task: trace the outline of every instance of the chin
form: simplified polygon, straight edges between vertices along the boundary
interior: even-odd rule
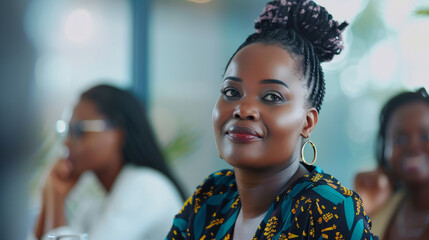
[[[254,158],[248,157],[241,155],[243,156],[236,157],[228,156],[230,157],[225,157],[224,160],[230,165],[235,168],[253,170],[262,170],[268,168],[269,168],[269,166],[265,166],[267,165],[259,159],[263,159],[261,158]]]
[[[78,168],[79,169],[74,169],[72,172],[72,176],[74,177],[78,177],[79,176],[87,170],[80,169]]]
[[[424,176],[417,174],[412,174],[414,175],[409,174],[403,178],[403,182],[407,185],[412,186],[419,186],[419,185],[423,186],[423,185],[425,186],[429,184],[429,176]]]

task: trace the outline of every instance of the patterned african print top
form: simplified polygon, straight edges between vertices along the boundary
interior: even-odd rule
[[[275,198],[264,218],[255,232],[253,239],[281,240],[290,239],[350,239],[354,240],[361,239],[379,239],[370,233],[371,223],[362,206],[362,201],[356,193],[344,187],[333,177],[325,173],[318,167],[307,167],[312,173],[299,179],[286,190]],[[176,215],[171,229],[166,239],[189,239],[206,240],[210,239],[223,240],[232,239],[235,222],[241,205],[233,170],[222,170],[211,175],[198,187],[195,192],[185,203],[181,211]]]

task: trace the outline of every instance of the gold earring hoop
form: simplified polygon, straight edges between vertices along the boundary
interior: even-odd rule
[[[307,140],[307,142],[306,140],[302,146],[301,151],[301,159],[305,164],[309,165],[313,165],[315,163],[317,156],[317,150],[315,145],[311,140]],[[304,153],[304,149],[307,143],[310,143],[312,147],[314,152],[314,156],[312,161],[313,162],[309,163],[305,160]]]

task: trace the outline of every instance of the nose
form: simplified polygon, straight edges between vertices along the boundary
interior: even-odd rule
[[[69,150],[71,146],[71,142],[72,140],[69,134],[64,141],[64,144]]]
[[[242,101],[241,103],[237,105],[233,112],[233,118],[237,119],[246,120],[258,120],[260,119],[260,115],[259,110],[256,103],[252,103],[249,101]]]
[[[409,142],[406,147],[407,150],[410,155],[416,155],[420,154],[423,150],[423,143],[419,136],[417,135],[412,135],[414,136],[410,136],[410,138]]]

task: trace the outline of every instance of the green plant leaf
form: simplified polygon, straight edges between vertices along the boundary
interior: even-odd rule
[[[429,16],[429,8],[425,9],[419,9],[415,11],[415,14],[421,16]]]
[[[163,152],[169,164],[176,164],[190,154],[195,151],[196,147],[196,143],[199,137],[197,133],[189,128],[185,127],[180,130],[174,138],[163,148]]]

